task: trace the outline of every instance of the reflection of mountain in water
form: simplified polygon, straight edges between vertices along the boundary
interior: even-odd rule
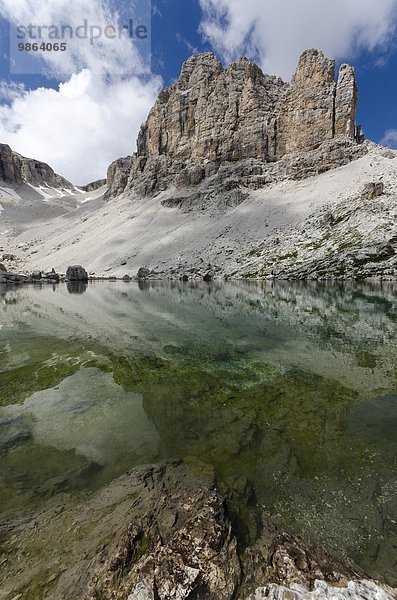
[[[83,295],[70,294],[64,285],[53,291],[46,288],[25,288],[4,294],[1,305],[3,326],[0,330],[0,348],[8,348],[0,356],[0,368],[5,372],[30,363],[38,353],[41,365],[57,365],[69,360],[73,344],[78,348],[77,373],[49,390],[36,393],[16,411],[31,409],[38,420],[32,434],[65,452],[72,448],[106,466],[125,449],[121,464],[132,466],[147,456],[197,458],[213,465],[220,484],[245,535],[254,538],[259,518],[276,522],[312,543],[318,543],[341,556],[351,558],[375,575],[383,576],[396,584],[392,548],[397,542],[393,524],[397,519],[396,448],[388,433],[396,387],[396,292],[393,286],[330,286],[276,284],[234,284],[218,285],[150,284],[141,290],[137,284],[90,284]],[[102,369],[113,373],[113,382],[106,373],[104,391],[91,399],[83,428],[58,427],[62,413],[77,402],[81,393],[96,389],[85,376],[91,371],[102,377],[97,369],[79,370],[80,366],[90,366],[102,356]],[[147,454],[140,456],[139,423],[145,423]],[[56,407],[63,397],[61,411],[54,410],[51,419],[43,419],[39,409]],[[81,353],[91,353],[84,361]]]
[[[252,358],[305,368],[322,375],[336,377],[343,383],[364,391],[387,388],[394,381],[396,360],[397,287],[390,284],[378,285],[339,284],[331,285],[272,283],[265,282],[245,284],[236,283],[207,285],[199,284],[151,284],[143,291],[134,283],[127,285],[121,282],[112,284],[99,283],[89,286],[83,296],[67,293],[62,285],[54,292],[44,288],[27,288],[6,294],[0,307],[2,323],[6,326],[16,321],[24,323],[38,332],[62,337],[70,334],[80,337],[90,335],[115,349],[124,350],[127,345],[132,349],[154,352],[164,356],[164,346],[168,352],[173,345],[175,351],[204,354],[202,350],[206,345],[211,355],[231,350]]]

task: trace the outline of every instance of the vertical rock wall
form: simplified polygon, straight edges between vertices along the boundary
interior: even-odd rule
[[[315,150],[323,141],[342,135],[354,138],[357,101],[357,89],[353,68],[342,64],[337,84],[334,77],[335,61],[314,50],[307,50],[301,57],[291,85],[286,84],[279,78],[265,75],[258,66],[244,58],[225,69],[212,53],[193,55],[183,66],[180,77],[175,85],[162,91],[146,122],[141,129],[138,140],[138,155],[150,157],[163,155],[179,159],[203,158],[212,161],[236,161],[251,158],[266,161],[282,158],[287,153]]]
[[[334,80],[335,60],[325,57],[322,53],[315,50],[307,50],[300,58],[297,70],[283,102],[277,121],[277,135],[276,156],[279,160],[287,153],[309,151],[317,149],[324,141],[332,139],[337,136],[344,136],[354,139],[355,133],[355,119],[358,97],[356,82],[353,68],[347,65],[342,65],[340,69],[338,83]]]
[[[219,180],[234,179],[236,185],[250,185],[256,187],[282,178],[304,177],[344,164],[361,154],[357,145],[355,119],[358,96],[354,69],[348,65],[340,66],[338,82],[335,81],[335,61],[316,50],[308,50],[302,54],[291,84],[284,83],[280,78],[264,74],[260,68],[246,58],[242,58],[225,69],[212,53],[195,54],[185,62],[177,83],[161,92],[138,136],[137,154],[129,159],[117,161],[110,166],[108,173],[108,197],[119,195],[126,189],[133,189],[139,194],[150,195],[174,185],[178,188],[196,186],[219,172]],[[274,169],[272,164],[291,154],[294,155]],[[232,165],[232,175],[226,176],[227,165]],[[251,176],[259,176],[258,181],[249,183]],[[303,152],[301,164],[294,164]]]

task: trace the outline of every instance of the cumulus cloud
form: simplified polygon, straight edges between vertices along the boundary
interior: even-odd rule
[[[31,90],[27,89],[21,84],[5,81],[0,81],[0,142],[9,144],[16,152],[48,163],[59,173],[77,184],[82,184],[105,176],[107,167],[115,158],[133,153],[139,125],[145,120],[161,86],[161,79],[150,75],[142,76],[145,71],[145,66],[133,40],[127,36],[115,39],[104,38],[94,45],[85,40],[68,40],[68,53],[46,52],[41,55],[42,66],[47,77],[54,77],[60,82],[57,89],[43,87]],[[0,14],[9,19],[13,25],[28,24],[67,24],[77,28],[85,19],[90,23],[104,27],[110,24],[120,26],[120,15],[107,0],[0,0]]]
[[[133,9],[133,3],[129,3],[130,9],[119,10],[123,3],[119,0],[36,0],[0,0],[0,14],[15,27],[11,31],[12,40],[10,53],[17,63],[22,63],[26,53],[17,52],[17,43],[22,41],[54,42],[54,31],[61,33],[64,27],[63,38],[55,41],[65,41],[68,49],[64,52],[55,51],[36,53],[36,60],[25,60],[25,67],[28,66],[30,72],[34,72],[35,65],[39,72],[45,69],[46,75],[60,78],[66,75],[70,75],[85,67],[98,74],[127,75],[132,72],[136,74],[146,71],[145,54],[149,44],[143,41],[134,44],[127,30],[123,30],[122,25],[129,25],[130,17],[133,22],[144,17],[142,8],[148,4],[148,0],[135,0],[137,15]],[[16,38],[18,26],[27,38]],[[27,29],[31,24],[34,28],[30,37]],[[17,64],[14,72],[20,72]],[[149,29],[151,23],[145,22]],[[110,31],[105,36],[104,31]]]
[[[137,77],[108,84],[105,80],[86,69],[72,76],[67,82],[60,84],[58,90],[43,88],[23,92],[9,104],[0,105],[0,140],[25,156],[32,157],[48,163],[59,173],[76,184],[83,184],[105,176],[108,165],[115,159],[132,153],[140,124],[144,121],[158,91],[158,80],[154,79],[144,85]]]
[[[385,146],[395,149],[397,149],[397,129],[390,129],[385,132],[385,133],[380,143]]]
[[[17,98],[21,97],[26,91],[25,85],[22,83],[14,82],[10,81],[0,80],[0,102],[11,102]]]
[[[257,61],[266,72],[277,74],[288,80],[294,72],[298,58],[302,51],[312,47],[323,50],[326,54],[341,59],[351,58],[360,50],[372,51],[380,48],[385,49],[391,43],[396,27],[397,0],[334,0],[330,1],[316,0],[243,0],[199,0],[203,14],[201,32],[217,53],[227,62],[233,61],[244,54]]]

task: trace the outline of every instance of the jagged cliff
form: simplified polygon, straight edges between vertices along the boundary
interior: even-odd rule
[[[337,83],[334,76],[336,62],[316,50],[307,50],[300,58],[297,70],[290,85],[278,78],[264,74],[258,66],[243,57],[225,69],[212,53],[196,54],[186,61],[176,84],[162,91],[138,135],[136,155],[115,161],[110,167],[108,173],[109,196],[116,196],[125,191],[134,191],[142,195],[150,195],[174,185],[178,188],[196,186],[202,182],[211,180],[211,187],[222,193],[242,186],[255,189],[274,181],[303,178],[346,163],[365,153],[355,121],[358,96],[354,69],[348,65],[341,65]]]
[[[0,180],[6,184],[13,187],[28,183],[35,186],[43,185],[49,187],[71,189],[74,187],[70,182],[54,172],[52,168],[47,164],[33,159],[27,158],[15,152],[6,144],[0,144]]]

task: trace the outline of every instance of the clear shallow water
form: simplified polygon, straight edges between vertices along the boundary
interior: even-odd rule
[[[263,520],[273,520],[311,543],[318,543],[338,555],[356,561],[373,575],[397,585],[397,287],[370,285],[331,286],[263,283],[213,285],[101,283],[76,287],[33,287],[0,291],[0,510],[3,516],[36,508],[43,500],[60,492],[97,489],[135,465],[175,457],[206,462],[214,467],[220,488],[227,495],[243,542],[254,538]]]

